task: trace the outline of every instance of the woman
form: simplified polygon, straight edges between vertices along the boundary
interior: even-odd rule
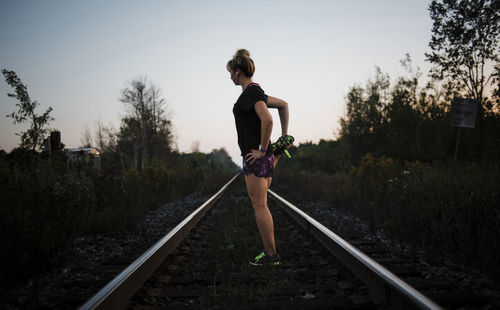
[[[287,103],[283,100],[266,95],[259,85],[251,80],[256,68],[247,49],[240,49],[227,64],[227,68],[235,85],[242,86],[242,93],[234,105],[233,109],[238,137],[238,142],[243,158],[243,168],[248,194],[251,200],[255,215],[257,226],[265,249],[249,263],[256,266],[267,265],[280,265],[280,259],[277,253],[275,244],[273,218],[267,206],[267,191],[271,183],[274,169],[283,152],[293,144],[293,137],[287,135],[289,115]],[[273,120],[268,108],[278,108],[282,132],[282,137],[273,145],[270,140],[273,124]]]

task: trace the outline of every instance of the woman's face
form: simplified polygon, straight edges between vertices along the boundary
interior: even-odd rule
[[[239,81],[238,80],[238,74],[229,69],[228,70],[230,73],[230,77],[234,84],[236,85],[240,85]]]

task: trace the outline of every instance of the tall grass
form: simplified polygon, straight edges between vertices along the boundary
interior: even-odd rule
[[[478,266],[489,272],[500,274],[500,207],[499,199],[500,187],[500,173],[498,165],[456,162],[429,164],[414,162],[398,163],[387,157],[375,158],[368,153],[350,173],[327,174],[320,172],[294,171],[285,168],[276,172],[274,183],[277,189],[296,200],[324,200],[343,208],[367,220],[373,228],[382,228],[396,241],[406,244],[411,253],[423,249],[430,258],[449,259],[456,262]]]
[[[100,174],[88,167],[70,167],[61,153],[46,158],[39,154],[18,149],[8,154],[0,152],[0,232],[0,245],[2,249],[0,253],[0,289],[5,289],[9,284],[44,270],[53,263],[54,254],[62,244],[79,235],[111,231],[129,231],[134,229],[140,216],[166,202],[183,197],[194,192],[201,194],[209,193],[224,183],[235,173],[235,169],[205,169],[199,165],[190,165],[179,162],[173,165],[157,162],[141,170],[132,167],[126,170],[113,173]],[[202,158],[199,163],[204,163]]]

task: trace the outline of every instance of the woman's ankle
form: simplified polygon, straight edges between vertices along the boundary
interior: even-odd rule
[[[272,257],[276,255],[277,253],[275,250],[274,253],[270,252],[271,251],[264,250],[264,253],[268,256]]]

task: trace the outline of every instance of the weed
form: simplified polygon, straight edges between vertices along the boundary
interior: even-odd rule
[[[277,191],[293,201],[309,200],[330,202],[366,220],[374,228],[383,228],[394,240],[409,244],[410,254],[422,250],[431,258],[448,259],[467,264],[481,266],[488,271],[500,270],[500,231],[497,226],[500,221],[500,173],[498,165],[475,163],[471,164],[459,162],[425,164],[417,161],[413,162],[398,163],[389,158],[382,157],[378,159],[368,153],[357,167],[352,168],[350,175],[340,172],[332,174],[281,169],[273,183]]]

